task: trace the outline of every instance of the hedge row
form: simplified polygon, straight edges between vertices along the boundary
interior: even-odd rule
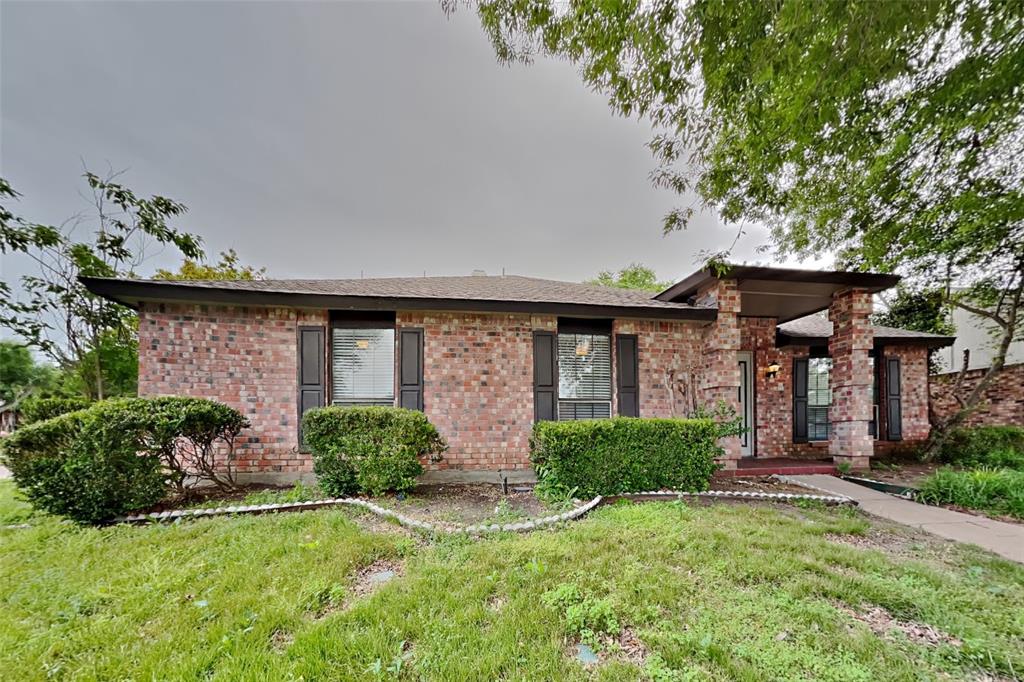
[[[19,405],[18,418],[19,424],[23,426],[53,418],[61,415],[86,409],[92,404],[90,400],[80,397],[46,398],[28,397]]]
[[[714,461],[721,451],[716,441],[722,434],[722,427],[711,419],[648,419],[618,417],[610,419],[560,422],[546,421],[535,424],[531,440],[531,459],[537,474],[539,491],[545,495],[559,497],[573,495],[584,497],[665,489],[697,492],[706,490],[718,465]]]

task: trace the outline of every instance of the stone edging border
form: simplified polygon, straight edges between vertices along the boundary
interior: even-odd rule
[[[625,493],[606,497],[598,496],[587,502],[564,513],[510,524],[482,524],[448,528],[412,518],[368,501],[356,498],[336,498],[305,502],[224,507],[218,508],[166,511],[116,518],[113,523],[141,524],[240,514],[261,514],[310,510],[336,506],[349,506],[361,508],[384,518],[393,519],[404,527],[429,533],[462,534],[479,534],[499,532],[527,532],[578,518],[586,514],[603,502],[618,499],[630,499],[635,501],[693,498],[792,501],[802,500],[815,501],[833,505],[844,504],[857,504],[853,499],[838,496],[783,493],[716,491],[694,493],[679,491],[662,490],[634,493]]]

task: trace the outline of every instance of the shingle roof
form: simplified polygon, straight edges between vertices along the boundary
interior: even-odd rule
[[[359,299],[392,300],[396,303],[415,301],[422,307],[433,301],[461,301],[481,304],[515,304],[526,308],[531,304],[636,309],[638,316],[644,311],[661,313],[660,317],[675,316],[714,319],[714,310],[685,304],[655,300],[651,292],[518,276],[472,276],[313,280],[309,279],[229,281],[204,280],[176,281],[98,278],[82,278],[83,283],[93,292],[124,303],[142,300],[176,300],[188,293],[189,300],[199,300],[207,291],[211,301],[236,296],[241,299],[260,297],[277,299],[323,297],[355,302]]]
[[[792,338],[828,338],[832,333],[833,326],[831,321],[820,315],[812,315],[778,325],[777,329],[781,333]],[[956,337],[876,325],[872,325],[875,339],[903,340],[910,341],[917,340],[935,345],[950,345]]]

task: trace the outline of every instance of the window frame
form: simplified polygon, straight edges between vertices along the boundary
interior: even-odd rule
[[[832,424],[830,412],[832,404],[832,377],[833,361],[830,356],[823,357],[808,357],[807,370],[807,441],[811,443],[822,442],[828,442],[831,436]],[[812,401],[812,394],[820,393],[824,389],[828,396],[828,402],[823,404]],[[828,362],[828,368],[824,373],[812,371],[812,365],[817,362]],[[826,385],[823,389],[819,385],[812,389],[812,377],[819,377],[825,375]],[[812,420],[812,410],[823,410],[825,415],[823,423],[817,420]],[[815,429],[823,426],[825,435],[821,438]]]
[[[396,384],[398,375],[398,332],[394,313],[360,317],[348,317],[340,313],[332,313],[328,343],[327,382],[328,394],[325,401],[328,405],[342,407],[371,406],[396,406],[398,397],[398,392]],[[377,399],[369,396],[361,396],[352,400],[337,401],[335,397],[335,333],[347,330],[385,331],[391,333],[390,399],[384,398]]]
[[[614,375],[615,360],[614,356],[613,337],[610,326],[591,323],[560,324],[555,334],[555,352],[557,367],[557,385],[555,397],[556,421],[575,421],[585,419],[606,419],[614,416],[614,400],[615,396]],[[573,346],[578,347],[582,337],[589,337],[592,345],[594,339],[601,338],[607,345],[607,398],[586,398],[562,396],[563,382],[566,375],[562,359],[562,338],[573,336]],[[591,406],[591,415],[596,414],[595,406],[607,406],[607,416],[603,416],[563,417],[562,404],[576,406]]]

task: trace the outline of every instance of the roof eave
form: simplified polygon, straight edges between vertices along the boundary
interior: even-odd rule
[[[897,346],[924,346],[930,349],[936,349],[951,346],[955,342],[956,336],[934,336],[922,337],[890,336],[874,336],[874,345]],[[814,336],[794,334],[788,334],[779,330],[776,334],[776,347],[781,348],[787,346],[806,346],[817,347],[828,346],[829,336]]]
[[[536,313],[583,317],[617,317],[710,321],[717,318],[717,308],[675,308],[659,306],[644,307],[573,303],[490,300],[476,299],[359,296],[306,293],[236,290],[178,284],[170,286],[154,282],[132,281],[105,278],[79,277],[82,284],[92,293],[138,310],[141,303],[188,303],[226,305],[252,305],[341,310],[415,310]]]

